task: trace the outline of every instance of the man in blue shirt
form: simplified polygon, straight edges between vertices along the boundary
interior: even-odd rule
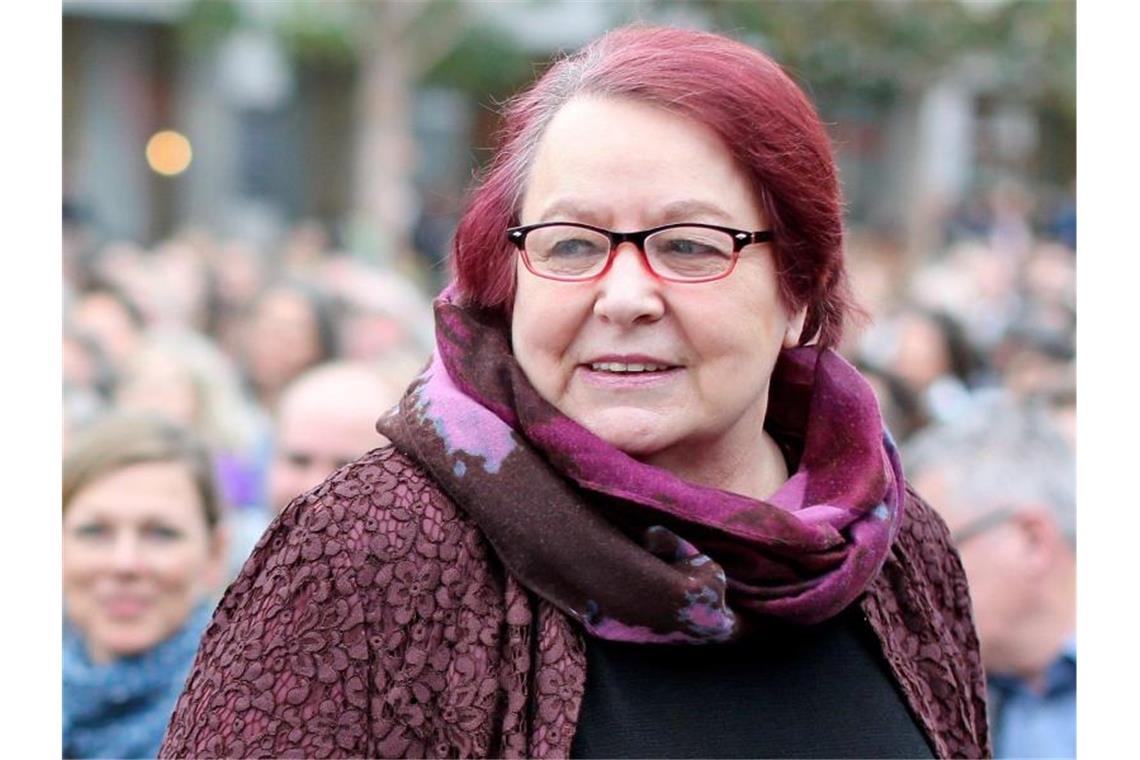
[[[920,433],[906,447],[906,471],[912,484],[943,516],[952,533],[968,577],[974,615],[989,684],[990,718],[996,757],[1075,757],[1076,743],[1075,457],[1070,446],[1044,418],[1001,402],[948,425]]]

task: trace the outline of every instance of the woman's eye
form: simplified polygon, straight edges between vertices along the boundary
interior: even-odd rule
[[[91,539],[99,539],[108,537],[111,532],[109,527],[105,525],[96,523],[89,523],[77,526],[73,529],[73,533],[80,538]]]
[[[297,452],[288,452],[285,456],[286,461],[292,466],[298,468],[307,468],[313,465],[313,457],[303,453]]]
[[[164,542],[178,540],[182,534],[180,530],[167,526],[159,525],[155,525],[144,528],[144,536],[150,539]]]
[[[720,252],[713,246],[693,240],[682,239],[669,240],[668,251],[670,253],[688,255],[720,255]]]
[[[599,250],[598,246],[592,241],[585,239],[568,239],[557,242],[551,249],[550,255],[558,257],[579,256],[597,254]]]

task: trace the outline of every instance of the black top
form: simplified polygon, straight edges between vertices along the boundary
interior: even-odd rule
[[[571,757],[684,757],[934,758],[929,744],[895,684],[877,641],[856,604],[829,622],[804,629],[780,624],[734,644],[693,646],[628,644],[586,637],[587,677],[579,724],[571,749]]]

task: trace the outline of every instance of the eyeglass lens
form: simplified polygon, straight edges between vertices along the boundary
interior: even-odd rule
[[[679,279],[699,279],[723,274],[731,266],[734,253],[734,239],[729,233],[698,227],[674,227],[649,235],[643,246],[650,266],[658,275]],[[568,225],[556,225],[532,230],[527,236],[525,246],[531,264],[538,272],[561,278],[589,278],[599,273],[605,266],[610,254],[610,240],[606,235],[592,230]]]

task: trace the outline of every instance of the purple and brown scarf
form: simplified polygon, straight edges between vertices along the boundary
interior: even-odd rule
[[[509,326],[501,314],[459,304],[451,288],[435,301],[437,352],[397,407],[377,423],[379,431],[416,459],[477,523],[507,567],[525,586],[581,623],[590,634],[607,639],[636,642],[704,642],[736,639],[769,616],[808,625],[831,618],[858,597],[881,567],[901,520],[904,486],[899,457],[883,427],[874,393],[854,368],[833,351],[807,347],[783,351],[773,372],[765,427],[788,456],[791,478],[766,502],[695,484],[632,458],[583,428],[538,395],[511,354]]]

